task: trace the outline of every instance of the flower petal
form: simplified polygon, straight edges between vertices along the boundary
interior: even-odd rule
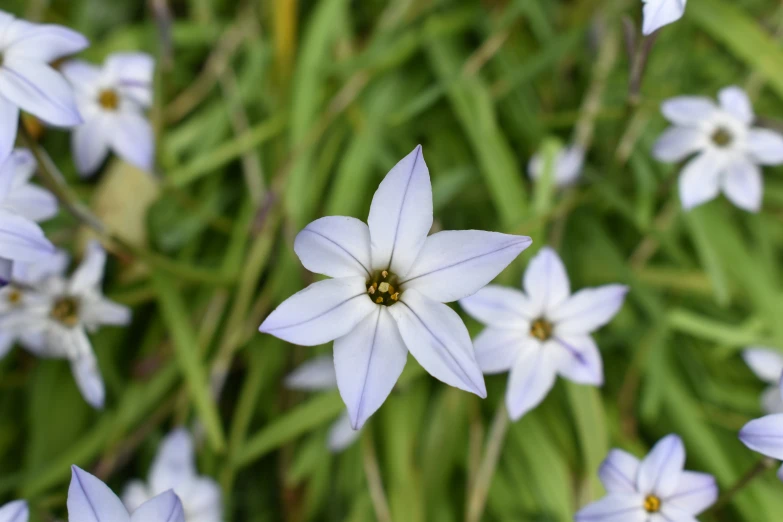
[[[506,329],[495,327],[487,327],[474,340],[474,345],[477,362],[483,373],[488,374],[494,374],[508,371],[513,367],[522,347],[529,337],[529,333],[525,331]]]
[[[400,302],[389,307],[389,311],[397,323],[401,336],[410,352],[424,369],[436,378],[450,385],[476,394],[483,398],[487,395],[483,377],[477,362],[467,329],[458,314],[446,305],[435,301],[414,290],[408,290],[402,293]]]
[[[783,353],[773,349],[760,346],[752,346],[747,348],[741,353],[744,360],[756,376],[764,382],[777,384],[783,374]]]
[[[562,349],[558,351],[557,372],[563,377],[577,383],[596,386],[602,385],[604,381],[602,359],[597,346],[592,338],[588,335],[557,335],[555,340]]]
[[[772,414],[749,422],[740,430],[739,437],[744,444],[751,449],[766,456],[780,460],[783,460],[783,414]]]
[[[644,499],[642,495],[636,494],[610,494],[605,497],[581,509],[575,516],[575,522],[645,522],[647,519],[647,514],[643,507]]]
[[[618,312],[622,306],[629,289],[626,285],[612,284],[594,288],[583,289],[571,296],[560,306],[551,312],[548,317],[556,323],[555,331],[557,335],[578,334],[584,334],[589,333],[607,324]]]
[[[760,128],[749,129],[746,141],[749,152],[755,163],[763,165],[779,165],[783,163],[783,135],[777,132],[768,129]]]
[[[691,96],[679,96],[664,101],[661,105],[661,109],[663,116],[673,124],[683,126],[697,126],[712,115],[717,109],[714,103],[711,99],[705,97]]]
[[[105,402],[105,388],[97,360],[85,332],[82,328],[76,328],[71,331],[71,335],[80,338],[69,342],[80,343],[83,347],[76,356],[71,358],[71,368],[77,385],[86,402],[96,409],[102,409]]]
[[[106,260],[107,256],[106,252],[98,241],[92,239],[87,246],[83,260],[71,277],[69,288],[72,293],[77,294],[92,290],[100,289],[103,279]]]
[[[698,520],[690,513],[670,504],[663,503],[659,512],[660,520],[665,521],[688,522],[698,522]]]
[[[77,127],[73,130],[71,137],[71,144],[75,165],[80,175],[86,177],[97,171],[109,153],[109,138],[111,130],[107,117],[100,113],[86,120],[84,124]]]
[[[529,237],[473,230],[466,231],[442,231],[428,237],[421,252],[401,284],[404,289],[415,289],[432,299],[441,302],[451,302],[471,295],[483,288],[514,260],[520,253],[532,243]]]
[[[408,351],[387,306],[378,306],[377,311],[373,311],[348,334],[335,340],[334,345],[334,364],[336,372],[338,388],[350,415],[354,429],[360,429],[371,415],[381,406],[391,392],[404,368],[407,359]]]
[[[53,218],[58,212],[58,203],[56,197],[49,191],[41,187],[29,183],[20,187],[14,188],[10,196],[6,202],[6,207],[10,210],[34,222],[41,222]]]
[[[85,305],[82,315],[82,321],[90,330],[104,325],[123,326],[128,325],[132,319],[132,312],[130,308],[102,297],[90,299]]]
[[[70,127],[81,124],[82,120],[77,109],[71,87],[62,75],[47,65],[18,59],[12,60],[7,56],[0,70],[0,93],[23,110],[32,114],[52,125]]]
[[[738,207],[751,212],[759,212],[762,203],[763,183],[760,167],[743,158],[734,160],[727,167],[723,179],[723,191],[728,199]]]
[[[487,325],[511,329],[528,330],[530,321],[536,319],[536,312],[532,307],[531,303],[527,296],[519,290],[512,288],[496,285],[488,285],[472,295],[458,301],[463,309],[473,318]]]
[[[151,497],[146,484],[140,480],[133,480],[126,485],[121,496],[122,501],[129,512],[133,512],[150,499]]]
[[[643,22],[643,35],[649,35],[662,27],[680,19],[684,13],[686,0],[645,0]]]
[[[755,118],[752,105],[745,91],[737,86],[730,86],[720,90],[718,96],[719,101],[722,108],[746,125],[750,125]]]
[[[120,499],[99,479],[75,466],[72,466],[72,477],[69,490],[67,503],[69,520],[83,522],[128,522],[130,518]]]
[[[425,242],[433,221],[432,191],[428,169],[423,157],[421,146],[417,146],[411,153],[404,158],[389,172],[381,183],[373,198],[368,219],[372,249],[372,268],[376,270],[388,269],[399,277],[405,277],[416,259]]]
[[[665,131],[658,139],[653,148],[653,155],[658,161],[673,163],[681,161],[690,155],[704,148],[706,144],[705,134],[699,129],[694,127],[672,126]]]
[[[539,253],[530,261],[523,278],[523,285],[526,293],[531,303],[531,310],[537,315],[555,310],[567,299],[570,293],[570,282],[565,268],[560,258],[551,247],[543,247]]]
[[[361,276],[367,278],[371,278],[370,235],[368,226],[357,218],[337,216],[327,216],[312,222],[299,232],[294,243],[294,250],[304,266],[312,272],[338,278],[342,277]]]
[[[511,420],[515,421],[540,404],[554,385],[556,378],[556,363],[552,353],[552,346],[546,346],[533,339],[528,339],[526,343],[520,348],[518,356],[510,371],[509,380],[506,392],[506,404]]]
[[[0,158],[6,158],[12,152],[15,142],[18,130],[19,120],[19,108],[12,102],[8,99],[0,91]]]
[[[20,500],[8,503],[0,507],[0,522],[27,522],[29,518],[29,509],[26,502]]]
[[[598,473],[599,477],[607,492],[612,493],[619,493],[632,494],[636,492],[636,479],[640,463],[639,459],[629,453],[619,449],[612,449],[600,466]]]
[[[713,199],[719,194],[721,173],[725,167],[724,159],[720,155],[708,152],[703,152],[688,162],[682,171],[679,178],[679,192],[682,205],[687,210],[695,207]]]
[[[119,114],[114,122],[111,135],[109,137],[111,147],[120,158],[146,172],[152,172],[154,165],[154,156],[155,152],[153,131],[151,125],[142,115],[132,111],[127,111]]]
[[[185,522],[185,518],[182,504],[180,500],[173,491],[167,491],[142,505],[139,509],[135,511],[131,517],[131,522]]]
[[[655,494],[663,498],[667,497],[675,491],[683,470],[685,459],[685,449],[682,441],[677,435],[668,435],[659,441],[641,463],[637,479],[637,490],[642,492]]]
[[[192,439],[190,434],[186,429],[178,428],[167,435],[160,444],[157,454],[151,468],[149,478],[150,486],[153,493],[180,488],[196,477],[195,458],[195,453]]]
[[[0,209],[0,257],[14,261],[29,262],[36,262],[51,256],[55,251],[54,247],[45,236],[40,227],[33,222],[22,217]]]
[[[365,279],[361,277],[352,277],[326,280],[314,283],[292,296],[281,304],[268,316],[259,329],[263,333],[268,333],[291,343],[309,346],[313,346],[325,343],[347,334],[363,319],[379,305],[374,304],[367,295]]]
[[[305,362],[298,367],[285,378],[285,384],[287,388],[292,389],[309,391],[326,390],[337,388],[337,379],[335,369],[335,364],[333,356],[327,355],[316,357]]]
[[[8,59],[22,59],[35,62],[50,63],[62,57],[80,52],[89,46],[89,41],[81,34],[68,28],[58,25],[46,25],[26,23],[21,20],[15,20],[14,37],[8,42],[9,46],[5,52]]]
[[[718,497],[718,487],[715,479],[711,474],[687,471],[683,471],[675,490],[663,503],[665,508],[671,505],[691,515],[698,515],[715,503]],[[672,517],[669,517],[673,520],[679,520]]]
[[[559,151],[555,161],[555,184],[559,187],[564,187],[572,184],[578,179],[583,167],[585,154],[585,150],[577,144],[569,147],[564,148]],[[531,159],[528,166],[528,172],[530,177],[535,180],[539,179],[543,173],[544,163],[543,158],[541,154],[535,154]]]
[[[99,81],[101,72],[100,68],[86,61],[77,59],[73,59],[67,61],[60,66],[60,71],[76,90],[83,90],[88,86],[96,85]]]
[[[768,414],[772,414],[783,413],[783,397],[781,397],[781,388],[776,385],[775,386],[771,386],[764,390],[761,396],[761,406],[763,411]]]
[[[113,53],[106,60],[104,68],[105,72],[118,87],[122,94],[129,97],[143,107],[148,107],[152,101],[152,86],[155,64],[154,58],[148,54],[135,52]]]
[[[181,494],[176,491],[183,503],[183,507],[187,512],[187,522],[220,522],[223,520],[222,513],[222,490],[215,480],[207,477],[196,477],[184,485],[185,489]]]
[[[328,432],[327,445],[328,449],[333,453],[339,453],[346,449],[356,441],[361,434],[361,430],[353,430],[352,423],[349,415],[346,411],[333,423]]]

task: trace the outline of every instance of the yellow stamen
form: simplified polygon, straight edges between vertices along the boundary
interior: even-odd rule
[[[531,323],[530,334],[541,341],[547,341],[552,336],[553,326],[550,322],[542,318],[540,318]]]
[[[649,513],[656,513],[660,511],[661,507],[661,502],[660,498],[654,495],[649,495],[645,498],[643,506],[645,510]]]
[[[51,318],[69,327],[75,327],[79,322],[79,312],[80,304],[77,299],[70,297],[61,297],[55,301],[50,314]]]
[[[118,109],[120,100],[118,93],[112,89],[104,89],[99,94],[98,101],[102,108],[107,110],[114,111]]]

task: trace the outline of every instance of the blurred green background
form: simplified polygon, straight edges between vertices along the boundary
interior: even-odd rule
[[[107,295],[134,308],[134,323],[127,329],[107,328],[92,337],[108,389],[107,410],[95,413],[79,396],[66,362],[38,360],[17,349],[0,363],[0,497],[30,499],[36,522],[63,518],[70,466],[75,463],[102,476],[118,493],[129,477],[145,476],[160,439],[173,425],[200,420],[199,468],[224,486],[227,522],[312,521],[448,522],[464,520],[494,414],[503,399],[506,375],[487,377],[488,400],[450,388],[423,373],[412,358],[394,393],[367,426],[360,443],[335,456],[325,450],[327,428],[343,409],[338,395],[289,392],[281,379],[301,361],[332,348],[299,348],[256,332],[262,318],[278,303],[313,280],[292,253],[293,237],[307,222],[326,214],[365,217],[376,185],[396,162],[421,142],[434,183],[435,228],[497,230],[531,235],[535,243],[501,276],[501,283],[515,285],[534,250],[547,243],[559,249],[575,288],[622,281],[632,288],[622,313],[596,336],[605,360],[606,384],[601,390],[560,382],[542,405],[510,428],[492,477],[483,521],[568,521],[579,506],[604,494],[595,471],[611,446],[642,455],[661,435],[681,434],[688,449],[687,468],[715,474],[724,492],[760,459],[737,440],[739,427],[758,415],[762,386],[744,365],[738,351],[751,343],[783,348],[781,257],[783,246],[783,178],[780,169],[765,169],[764,209],[758,216],[742,212],[722,198],[686,214],[681,211],[676,191],[677,166],[658,164],[649,151],[665,124],[657,109],[664,98],[685,93],[711,95],[730,83],[746,87],[766,125],[783,125],[783,3],[773,0],[690,0],[684,19],[662,30],[653,48],[638,100],[629,97],[629,65],[621,18],[640,26],[640,0],[247,0],[4,0],[2,7],[18,15],[74,27],[93,41],[83,56],[96,62],[116,50],[144,50],[157,56],[156,101],[151,115],[158,135],[158,176],[154,181],[116,161],[89,182],[76,178],[65,131],[47,130],[40,139],[80,196],[121,236],[159,255],[148,265],[124,254],[112,259]],[[582,183],[564,192],[530,184],[525,171],[528,159],[543,146],[550,153],[574,138],[590,147]],[[783,514],[783,486],[769,470],[729,502],[699,517],[705,521],[771,521]],[[78,222],[64,211],[44,228],[56,244],[77,253],[83,238]],[[376,496],[381,485],[390,509]]]

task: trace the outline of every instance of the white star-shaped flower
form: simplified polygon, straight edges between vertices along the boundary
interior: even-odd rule
[[[585,152],[583,148],[577,145],[573,145],[560,150],[555,158],[554,173],[554,184],[558,187],[566,187],[575,183],[581,174],[584,162]],[[530,177],[534,180],[538,180],[543,173],[544,165],[544,159],[541,154],[535,154],[531,159],[528,166],[528,172]]]
[[[666,162],[678,162],[693,154],[697,155],[685,165],[680,175],[679,182],[680,198],[684,209],[689,209],[716,198],[721,191],[738,207],[754,212],[761,208],[763,184],[760,166],[783,164],[783,136],[771,130],[752,126],[755,118],[751,104],[745,92],[737,86],[723,88],[719,93],[719,106],[707,97],[683,96],[670,99],[662,103],[662,113],[673,125],[659,138],[654,147],[653,154],[658,160]]]
[[[783,460],[783,413],[775,413],[749,422],[742,428],[739,434],[740,440],[749,448],[768,457],[778,460]],[[779,378],[779,385],[777,391],[779,395],[779,399],[783,402],[783,374]],[[783,482],[783,465],[778,472],[778,476]]]
[[[325,217],[311,223],[297,235],[294,248],[306,269],[335,278],[317,282],[283,302],[261,325],[260,330],[296,344],[314,346],[334,340],[334,356],[338,387],[349,412],[354,429],[359,429],[387,398],[402,371],[409,351],[430,374],[446,383],[484,397],[486,393],[483,377],[477,363],[467,329],[456,312],[444,304],[471,295],[489,282],[531,243],[530,238],[483,231],[442,231],[427,237],[433,221],[432,192],[429,174],[421,149],[417,147],[388,173],[373,197],[367,225],[352,217]]]
[[[185,522],[184,512],[180,500],[174,492],[170,490],[150,500],[139,507],[130,514],[121,501],[101,480],[73,465],[67,504],[69,518],[70,522]]]
[[[128,510],[134,511],[152,498],[169,490],[174,491],[182,502],[186,522],[222,522],[222,496],[220,488],[212,478],[197,475],[193,442],[188,430],[178,429],[171,433],[163,440],[150,470],[147,484],[138,480],[128,483],[121,498]]]
[[[778,384],[781,374],[783,374],[783,353],[766,347],[753,346],[744,350],[742,354],[744,360],[757,377],[763,381],[771,385],[763,393],[761,399],[761,404],[764,411],[770,414],[779,413],[783,413],[783,399],[778,388]]]
[[[22,501],[14,501],[0,507],[0,522],[27,522],[29,518],[29,509],[26,502]]]
[[[599,385],[603,384],[603,367],[600,353],[590,333],[609,322],[622,306],[628,287],[616,284],[584,289],[571,296],[569,279],[562,262],[554,250],[545,246],[530,262],[523,279],[524,292],[513,288],[491,285],[459,302],[468,314],[488,326],[474,341],[477,360],[484,373],[491,374],[509,371],[510,375],[506,395],[506,405],[511,419],[516,420],[541,403],[553,386],[558,375],[580,384]]]
[[[117,53],[108,57],[102,68],[77,60],[67,62],[62,68],[64,74],[75,90],[78,107],[84,122],[72,132],[72,149],[78,171],[84,176],[94,174],[111,150],[124,160],[142,170],[152,172],[154,160],[154,137],[152,128],[145,115],[145,110],[151,105],[154,68],[154,59],[145,53]]]
[[[286,388],[305,391],[315,391],[332,390],[337,388],[337,378],[333,358],[329,356],[318,356],[302,364],[285,378]],[[351,419],[346,410],[330,427],[327,439],[327,446],[330,451],[338,453],[344,450],[355,442],[359,437],[362,431],[353,429]]]
[[[87,38],[78,33],[62,26],[34,24],[17,18],[0,9],[0,158],[6,157],[13,148],[18,129],[20,109],[32,114],[49,124],[64,127],[70,127],[81,123],[71,87],[61,74],[48,64],[60,58],[79,52],[88,46]]]
[[[105,298],[101,291],[106,255],[99,243],[93,241],[88,246],[84,260],[68,280],[57,273],[63,259],[55,255],[51,259],[52,267],[35,267],[39,274],[44,273],[39,281],[16,296],[17,285],[12,284],[0,290],[0,303],[16,303],[9,312],[0,316],[0,329],[11,335],[17,336],[31,352],[51,357],[64,358],[69,360],[78,386],[86,401],[94,407],[99,408],[103,406],[105,395],[103,380],[87,333],[95,331],[102,325],[127,325],[130,321],[131,315],[129,309]]]
[[[643,30],[643,35],[649,35],[664,26],[672,23],[682,18],[686,7],[686,0],[643,0],[644,5]]]
[[[716,502],[718,494],[716,481],[712,475],[684,470],[685,452],[681,439],[675,435],[669,435],[659,441],[642,461],[627,452],[617,449],[611,451],[600,467],[599,476],[607,492],[606,497],[585,507],[575,515],[575,522],[696,522],[696,516]]]

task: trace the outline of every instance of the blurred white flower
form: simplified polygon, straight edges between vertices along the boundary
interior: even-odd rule
[[[778,460],[783,460],[783,413],[775,413],[749,422],[740,430],[739,437],[742,442],[749,448],[768,457]],[[779,398],[783,401],[783,375],[779,376],[780,382],[778,388]],[[783,482],[783,465],[778,472],[778,476]]]
[[[10,267],[10,262],[36,262],[53,255],[54,247],[34,221],[50,218],[56,210],[56,203],[49,193],[28,183],[30,175],[29,155],[26,151],[18,150],[0,159],[0,278],[6,280]],[[0,97],[0,107],[2,102]]]
[[[99,479],[73,465],[67,504],[69,520],[74,522],[185,522],[183,510],[180,500],[174,492],[170,490],[159,495],[140,506],[130,514],[118,497]]]
[[[545,246],[530,262],[523,279],[524,292],[513,288],[490,285],[459,302],[467,313],[488,327],[474,339],[476,357],[483,372],[487,374],[510,372],[506,396],[506,406],[512,420],[517,420],[540,403],[552,388],[558,375],[577,383],[597,386],[603,384],[603,367],[600,353],[590,333],[609,322],[622,306],[628,290],[627,286],[616,284],[584,289],[571,296],[569,278],[561,260],[553,249]]]
[[[644,4],[643,31],[643,35],[649,35],[662,27],[678,20],[683,16],[686,6],[687,0],[642,0]]]
[[[333,358],[329,356],[318,356],[302,364],[285,378],[286,388],[305,391],[315,391],[332,390],[337,388],[337,378]],[[361,431],[353,429],[350,417],[347,410],[333,423],[328,433],[327,446],[330,451],[336,453],[341,452],[351,445],[359,438]]]
[[[77,125],[82,121],[77,110],[71,87],[61,74],[48,64],[59,58],[76,53],[86,48],[89,43],[85,37],[74,31],[58,25],[40,25],[17,19],[8,13],[0,10],[0,158],[6,157],[13,148],[18,129],[20,109],[25,111],[52,125],[66,127]]]
[[[78,171],[85,176],[92,174],[97,170],[111,149],[124,160],[144,171],[152,172],[154,159],[154,138],[152,128],[144,113],[152,101],[152,85],[155,61],[151,56],[141,53],[117,53],[108,57],[102,68],[79,60],[70,61],[63,65],[62,71],[75,90],[77,102],[84,123],[72,132],[72,149]]]
[[[14,501],[0,507],[0,522],[27,522],[29,518],[29,510],[26,502],[22,501]]]
[[[565,187],[573,184],[579,177],[583,167],[585,152],[583,148],[577,145],[572,146],[561,149],[558,153],[555,159],[554,172],[554,184],[558,187]],[[544,167],[544,159],[540,153],[536,153],[531,159],[528,166],[528,172],[530,177],[534,180],[539,179],[543,173]]]
[[[575,515],[575,522],[696,522],[696,516],[715,503],[718,496],[718,488],[714,476],[704,473],[684,471],[685,451],[681,439],[675,435],[669,435],[658,442],[647,456],[641,461],[627,452],[617,449],[611,450],[599,469],[599,476],[607,492],[607,496],[585,507]]]
[[[93,241],[88,246],[84,260],[68,280],[57,273],[62,265],[62,259],[55,255],[48,261],[52,265],[36,266],[33,271],[42,275],[40,280],[16,297],[9,293],[16,291],[13,284],[0,291],[0,302],[20,299],[22,306],[0,317],[0,330],[19,336],[27,349],[43,356],[69,359],[78,386],[86,401],[94,407],[99,408],[103,406],[105,395],[104,384],[87,333],[95,331],[102,325],[127,325],[131,320],[130,310],[105,298],[101,291],[106,255],[99,243]],[[34,279],[34,273],[27,276]]]
[[[427,236],[433,222],[432,191],[428,169],[419,146],[392,169],[381,183],[373,198],[367,225],[352,217],[325,217],[311,223],[297,235],[294,248],[306,269],[335,278],[317,282],[283,302],[261,325],[260,330],[296,344],[314,346],[334,340],[334,355],[338,387],[349,412],[354,429],[359,429],[387,398],[404,367],[409,351],[430,374],[448,384],[486,397],[483,377],[476,361],[467,329],[456,312],[444,304],[470,295],[486,285],[531,243],[530,238],[483,231],[445,231]]]
[[[137,480],[128,484],[123,492],[122,499],[125,505],[130,511],[134,511],[152,498],[168,490],[173,490],[181,500],[186,522],[222,522],[222,494],[219,486],[213,479],[198,475],[195,465],[195,456],[192,438],[186,429],[176,429],[163,440],[150,470],[147,483]]]
[[[653,153],[656,159],[666,162],[678,162],[695,153],[696,157],[689,161],[680,174],[679,183],[680,198],[684,209],[690,209],[715,198],[722,191],[730,201],[740,208],[754,212],[761,208],[763,184],[760,166],[783,164],[783,136],[771,130],[751,126],[755,118],[751,104],[745,92],[737,86],[723,88],[719,93],[719,107],[707,97],[683,96],[670,99],[662,103],[662,114],[673,124],[656,142]]]
[[[762,407],[765,412],[770,414],[777,413],[783,413],[783,400],[779,391],[778,386],[779,381],[783,372],[783,353],[766,347],[753,346],[748,348],[743,351],[742,355],[746,363],[758,378],[767,383],[772,384],[763,392],[761,400]]]

